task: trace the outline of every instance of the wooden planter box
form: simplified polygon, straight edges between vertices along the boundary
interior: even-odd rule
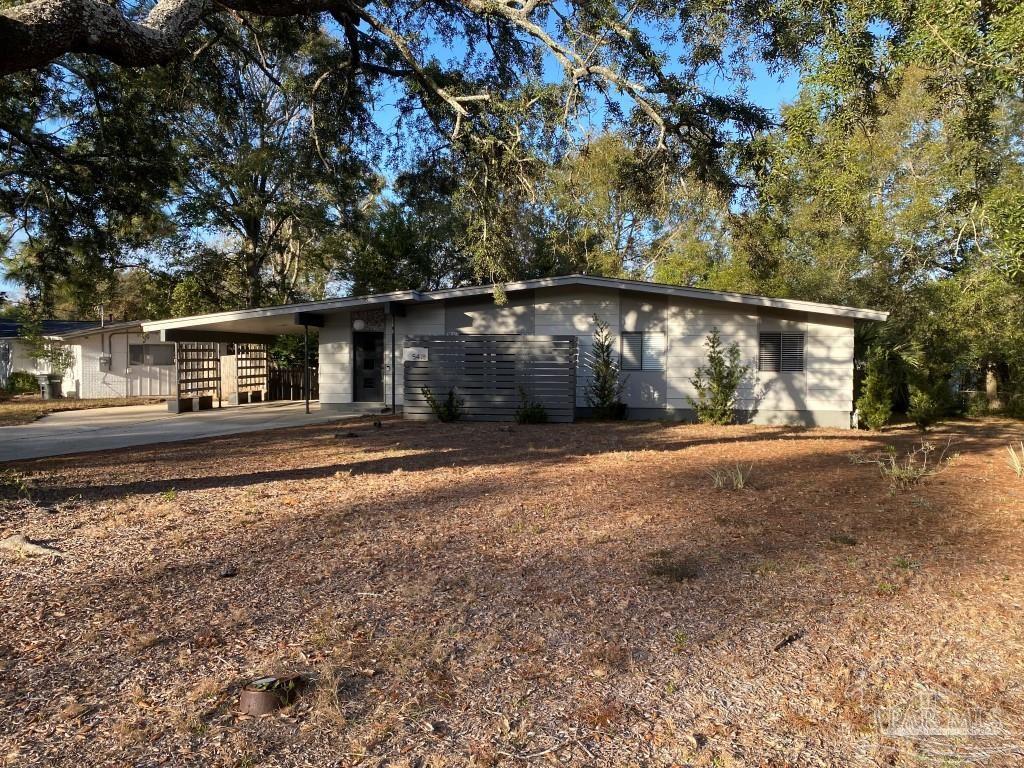
[[[228,401],[230,405],[243,405],[249,403],[249,392],[237,392],[229,395]]]
[[[167,400],[167,407],[169,412],[175,413],[193,412],[193,398],[183,398],[179,399],[171,398]]]

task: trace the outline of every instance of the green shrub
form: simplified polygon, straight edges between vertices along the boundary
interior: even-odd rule
[[[892,414],[893,388],[884,354],[879,351],[873,351],[869,357],[861,394],[856,403],[856,407],[861,421],[871,430],[880,430],[888,423]]]
[[[39,385],[35,376],[29,372],[23,371],[14,371],[9,376],[7,382],[6,390],[12,394],[31,394],[39,392]]]
[[[594,314],[592,377],[585,390],[588,405],[592,408],[594,417],[601,419],[624,419],[627,414],[627,407],[620,399],[626,380],[621,375],[620,368],[615,356],[613,337],[607,324]]]
[[[741,354],[738,345],[734,342],[724,351],[719,333],[716,327],[708,336],[705,342],[707,349],[707,365],[698,367],[694,376],[690,380],[697,392],[697,398],[689,398],[699,422],[721,425],[731,424],[734,419],[738,387],[750,371],[750,367],[740,363]]]
[[[972,391],[965,397],[964,410],[965,414],[972,417],[977,417],[989,415],[990,411],[987,395],[984,391]]]
[[[1018,383],[1014,386],[1008,387],[1003,396],[1004,405],[1003,410],[1005,415],[1015,418],[1024,419],[1024,384]]]
[[[429,406],[437,419],[443,422],[453,422],[458,420],[462,414],[462,407],[465,402],[461,399],[457,398],[454,389],[450,389],[444,401],[439,401],[428,387],[422,387],[421,391]]]
[[[912,384],[910,388],[910,397],[908,413],[909,417],[923,432],[940,420],[946,414],[946,408],[943,399],[936,389],[921,388]]]
[[[546,423],[548,420],[547,414],[543,404],[537,401],[530,401],[528,394],[524,388],[519,387],[520,400],[520,404],[515,414],[515,419],[518,424],[529,424]]]

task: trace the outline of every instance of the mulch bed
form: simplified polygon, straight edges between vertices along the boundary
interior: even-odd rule
[[[62,551],[60,559],[0,557],[0,765],[355,766],[571,765],[576,766],[811,766],[952,764],[1019,765],[1024,758],[1024,485],[1007,468],[1005,445],[1024,434],[1018,421],[956,422],[927,437],[960,453],[947,468],[908,491],[892,492],[876,466],[850,460],[896,443],[902,452],[920,438],[908,429],[881,434],[741,426],[724,428],[646,423],[552,425],[432,424],[385,420],[380,428],[362,421],[0,466],[0,539],[16,532]],[[302,672],[313,682],[293,705],[263,718],[241,718],[234,709],[244,681],[277,672]],[[737,465],[752,467],[748,489],[714,490],[708,472]],[[898,726],[924,724],[965,728],[971,738],[938,737]]]

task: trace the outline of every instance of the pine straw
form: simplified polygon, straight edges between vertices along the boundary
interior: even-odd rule
[[[1021,761],[1024,576],[1024,499],[1003,457],[1008,439],[1021,437],[1021,424],[990,420],[947,427],[961,456],[946,471],[894,496],[875,468],[848,460],[897,440],[909,447],[917,435],[746,427],[714,428],[649,424],[501,425],[346,422],[359,437],[335,438],[335,427],[313,427],[19,464],[31,496],[0,505],[0,537],[19,532],[62,550],[59,562],[5,559],[0,570],[0,763],[7,765],[342,766],[568,765],[589,766],[750,765],[905,765],[946,753],[1008,765]],[[239,718],[233,710],[241,683],[258,675],[288,670],[308,672],[316,681],[294,707],[258,720]],[[875,719],[925,703],[948,719],[967,716],[995,734],[960,742],[885,737]],[[753,463],[749,489],[712,490],[707,471]]]

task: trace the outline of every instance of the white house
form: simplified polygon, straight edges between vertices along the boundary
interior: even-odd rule
[[[344,411],[400,407],[418,394],[404,389],[405,370],[416,363],[404,361],[403,349],[411,338],[501,334],[506,339],[534,337],[574,337],[579,349],[573,398],[577,412],[586,413],[585,391],[595,315],[610,326],[628,379],[623,398],[635,418],[693,418],[690,397],[695,394],[690,378],[705,360],[704,339],[716,328],[727,345],[736,341],[752,373],[742,391],[740,410],[755,422],[850,427],[853,404],[854,323],[858,321],[885,321],[888,313],[858,308],[580,275],[517,281],[502,286],[508,300],[499,306],[494,299],[494,286],[486,285],[425,292],[408,291],[221,313],[142,323],[152,340],[260,343],[282,333],[301,333],[310,327],[319,328],[319,397],[321,409]]]
[[[59,339],[73,352],[73,365],[64,375],[63,388],[65,396],[86,399],[127,397],[172,396],[175,392],[175,349],[173,344],[164,343],[144,332],[140,321],[126,321],[101,325],[96,324],[61,334]]]
[[[24,337],[25,327],[20,321],[0,319],[0,389],[5,388],[12,373],[23,372],[35,376],[49,372],[48,364],[34,357]],[[39,330],[44,337],[59,340],[62,334],[75,332],[97,326],[99,321],[78,321],[46,320],[41,322]]]

